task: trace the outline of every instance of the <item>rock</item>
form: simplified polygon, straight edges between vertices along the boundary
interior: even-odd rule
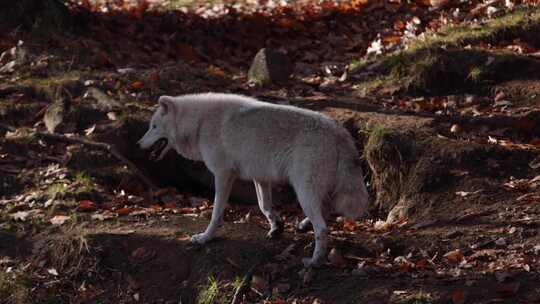
[[[272,83],[278,83],[287,81],[292,73],[292,64],[287,56],[281,52],[271,49],[263,48],[257,53],[249,70],[248,75],[248,80],[253,83],[260,85],[264,85]]]
[[[50,104],[44,114],[43,120],[47,129],[48,133],[53,133],[58,132],[61,125],[65,126],[65,121],[68,115],[70,108],[70,104],[71,102],[68,95],[64,92],[62,88],[58,88],[55,94],[55,101]]]
[[[117,101],[109,96],[105,93],[99,89],[95,87],[89,87],[84,95],[84,99],[94,99],[96,102],[90,106],[93,108],[105,112],[110,112],[117,109],[121,107],[121,104]]]
[[[457,124],[453,124],[451,127],[450,132],[456,134],[461,132],[462,130],[462,128]]]
[[[501,237],[502,238],[497,239],[495,242],[495,243],[497,246],[501,246],[502,247],[507,245],[507,243],[506,239]]]

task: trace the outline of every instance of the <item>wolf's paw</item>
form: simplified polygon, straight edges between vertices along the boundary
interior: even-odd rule
[[[306,232],[311,229],[312,229],[312,225],[310,220],[307,218],[306,218],[299,223],[298,224],[296,228],[299,232]]]
[[[284,227],[283,228],[283,223],[279,221],[280,222],[276,222],[274,226],[272,227],[268,233],[267,232],[266,238],[270,240],[275,239],[276,239],[282,234]]]
[[[312,268],[317,268],[323,265],[326,261],[324,257],[315,258],[313,257],[311,258],[303,258],[302,261],[305,268],[314,267]]]
[[[191,242],[197,244],[201,244],[201,245],[206,243],[212,239],[213,238],[204,233],[198,233],[200,234],[196,234],[191,237]]]

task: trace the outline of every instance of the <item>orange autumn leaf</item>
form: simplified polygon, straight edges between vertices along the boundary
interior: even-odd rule
[[[89,200],[83,200],[79,202],[79,210],[82,211],[92,211],[96,209],[95,204],[95,203]]]
[[[207,72],[211,75],[215,76],[216,77],[222,78],[226,78],[226,73],[219,67],[212,65],[207,68]]]
[[[116,213],[120,216],[128,215],[131,211],[131,209],[127,208],[121,208],[117,210],[116,209]]]
[[[184,214],[191,214],[195,213],[197,209],[196,208],[184,207],[179,209],[179,213]]]
[[[348,220],[344,220],[343,225],[343,229],[346,231],[352,232],[356,230],[357,229],[357,225],[355,221]]]
[[[143,82],[139,81],[133,81],[135,82],[131,83],[131,88],[134,89],[139,89],[143,88],[144,85]]]
[[[401,41],[401,37],[396,35],[391,35],[393,36],[389,36],[383,37],[383,40],[385,44],[392,44],[390,43],[399,44]]]
[[[446,253],[444,256],[447,259],[451,262],[455,263],[459,263],[465,258],[459,249],[457,249]]]

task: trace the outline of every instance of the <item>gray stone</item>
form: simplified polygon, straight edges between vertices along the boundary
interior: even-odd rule
[[[274,83],[280,83],[288,80],[292,72],[292,64],[286,55],[278,51],[271,49],[263,48],[257,53],[249,70],[248,75],[248,80],[253,83],[260,85],[264,85]]]
[[[54,101],[48,106],[44,114],[43,120],[48,132],[50,133],[54,133],[59,131],[59,127],[63,124],[67,117],[70,106],[70,102],[69,95],[65,94],[64,90],[62,88],[58,88],[56,92],[54,97]]]
[[[92,103],[90,106],[95,109],[106,112],[108,112],[116,110],[122,106],[120,103],[99,89],[95,87],[89,87],[84,95],[84,99],[94,99],[96,103]]]

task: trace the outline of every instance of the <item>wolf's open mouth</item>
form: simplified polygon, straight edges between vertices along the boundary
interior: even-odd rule
[[[162,138],[158,140],[151,146],[151,149],[150,160],[157,160],[163,150],[167,145],[168,144],[168,140],[164,138]]]

